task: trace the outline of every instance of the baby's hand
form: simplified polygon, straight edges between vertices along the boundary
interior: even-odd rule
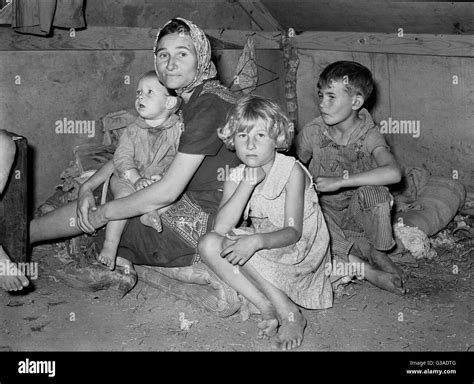
[[[138,191],[149,186],[149,185],[153,184],[153,181],[151,179],[143,178],[139,178],[134,184],[135,187],[137,191]]]
[[[342,186],[341,184],[342,182],[342,178],[340,177],[318,177],[315,181],[316,190],[319,192],[331,192],[339,190]]]

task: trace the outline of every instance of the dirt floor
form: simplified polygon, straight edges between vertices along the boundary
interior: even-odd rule
[[[184,300],[178,300],[140,281],[134,289],[121,299],[114,291],[83,292],[66,286],[49,271],[42,268],[42,258],[53,257],[55,248],[49,244],[34,248],[33,261],[39,261],[39,276],[33,283],[33,289],[23,294],[10,294],[0,291],[0,351],[237,351],[272,351],[271,342],[257,338],[257,316],[243,322],[239,313],[229,318],[221,318]],[[409,292],[404,298],[378,289],[365,282],[351,283],[335,301],[331,310],[303,311],[309,322],[301,350],[308,351],[468,351],[474,349],[474,281],[473,276],[474,250],[438,248],[438,256],[431,260],[422,260],[416,265],[400,264],[410,276],[408,283]],[[180,316],[194,322],[188,331],[180,329]]]

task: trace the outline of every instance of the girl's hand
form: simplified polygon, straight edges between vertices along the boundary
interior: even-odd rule
[[[250,185],[255,186],[257,185],[264,180],[266,176],[265,172],[261,166],[259,167],[245,167],[244,170],[244,176],[243,180],[248,181]]]
[[[236,235],[227,233],[225,237],[234,243],[224,248],[224,250],[219,254],[224,258],[231,264],[236,265],[243,266],[257,251],[261,249],[261,240],[260,236],[256,234],[250,235]],[[226,241],[224,244],[228,243]]]
[[[141,190],[141,189],[145,188],[154,183],[154,181],[150,179],[144,178],[139,178],[134,184],[135,187],[137,191]]]
[[[93,212],[97,210],[94,196],[92,190],[86,187],[81,187],[79,192],[76,211],[78,222],[78,226],[83,232],[91,234],[95,232],[94,226],[90,223],[89,218],[89,211]]]
[[[318,177],[315,181],[316,190],[319,192],[331,192],[339,190],[342,186],[342,178],[340,177]]]

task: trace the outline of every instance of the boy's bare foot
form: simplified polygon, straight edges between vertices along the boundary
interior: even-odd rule
[[[303,339],[304,335],[304,331],[307,323],[306,320],[298,308],[295,307],[295,312],[290,312],[288,317],[281,320],[281,325],[279,329],[278,334],[276,346],[284,350],[289,350],[297,348],[302,344]]]
[[[114,270],[115,267],[117,250],[118,246],[118,242],[114,242],[106,239],[104,242],[103,248],[97,258],[99,262],[107,266],[110,270]]]
[[[382,271],[377,271],[377,273],[373,273],[369,278],[366,273],[367,280],[376,286],[380,288],[399,295],[404,295],[406,292],[402,278],[396,274],[386,272]]]
[[[0,247],[0,287],[7,291],[19,291],[28,286],[29,285],[29,281],[27,277],[19,271],[15,263],[11,262],[10,259],[1,246]]]
[[[150,213],[145,214],[140,217],[140,220],[143,225],[150,227],[154,229],[158,232],[162,232],[162,225],[160,217],[158,213],[154,212],[150,212]]]
[[[390,274],[397,275],[401,280],[403,285],[408,279],[408,276],[392,261],[386,253],[374,250],[370,253],[374,262],[381,270]]]
[[[271,337],[276,336],[279,324],[276,311],[271,307],[267,308],[269,309],[260,309],[263,320],[257,324],[259,329],[258,336],[261,337]]]

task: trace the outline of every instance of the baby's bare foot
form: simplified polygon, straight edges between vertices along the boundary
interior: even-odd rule
[[[278,335],[275,346],[280,348],[283,350],[289,350],[297,348],[302,344],[303,339],[304,335],[304,331],[307,323],[306,320],[297,307],[294,311],[289,313],[288,317],[281,320],[281,325],[278,331]]]
[[[140,220],[143,225],[150,227],[154,229],[158,232],[162,232],[162,225],[160,217],[156,212],[152,212],[145,214],[140,217]]]
[[[0,287],[6,291],[19,291],[28,286],[29,282],[28,278],[18,269],[15,263],[11,262],[8,256],[0,245]]]
[[[104,243],[102,251],[100,253],[97,258],[99,262],[100,262],[105,265],[112,271],[115,267],[115,262],[117,251],[118,243],[107,240],[105,240]]]

